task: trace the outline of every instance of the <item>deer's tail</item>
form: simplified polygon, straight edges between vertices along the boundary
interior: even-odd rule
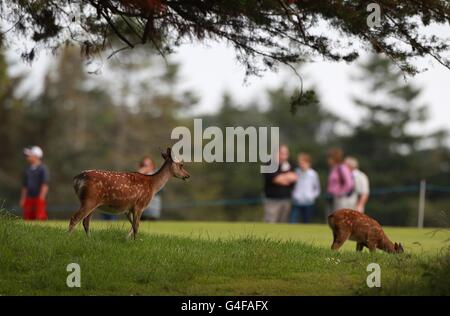
[[[328,224],[330,227],[330,228],[334,230],[335,224],[335,214],[334,212],[329,215],[328,216],[327,218]]]
[[[83,188],[85,187],[86,181],[86,177],[84,172],[78,175],[73,178],[73,185],[75,192],[79,198],[81,196],[83,192]]]

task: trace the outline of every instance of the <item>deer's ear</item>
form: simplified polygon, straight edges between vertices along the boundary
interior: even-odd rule
[[[171,149],[169,146],[166,151],[166,153],[162,153],[162,157],[166,160],[166,159],[171,158]]]

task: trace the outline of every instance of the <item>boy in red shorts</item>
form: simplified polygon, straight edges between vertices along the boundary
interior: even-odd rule
[[[25,169],[23,180],[23,186],[21,192],[20,206],[23,208],[23,216],[25,220],[47,220],[46,202],[46,198],[48,190],[49,173],[47,167],[42,163],[43,153],[42,149],[37,146],[32,146],[34,147],[24,149],[24,153],[29,166]]]

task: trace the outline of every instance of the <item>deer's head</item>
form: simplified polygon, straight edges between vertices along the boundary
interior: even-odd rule
[[[394,252],[397,253],[404,253],[404,251],[403,247],[401,243],[396,243],[395,241],[394,246]]]
[[[174,177],[179,178],[185,180],[190,177],[190,175],[184,168],[183,163],[181,160],[180,162],[176,161],[172,158],[171,148],[167,148],[166,152],[161,154],[164,160],[168,162],[170,165],[169,164],[169,169],[171,173]]]

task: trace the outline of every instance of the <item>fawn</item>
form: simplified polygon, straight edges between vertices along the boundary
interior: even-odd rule
[[[328,223],[333,232],[333,243],[330,249],[338,250],[344,243],[347,239],[357,242],[356,249],[358,251],[362,251],[365,246],[372,252],[378,248],[389,253],[403,253],[404,251],[401,244],[393,243],[391,242],[384,232],[381,226],[377,221],[366,215],[355,210],[347,209],[340,209],[328,216]]]
[[[72,232],[76,225],[83,219],[83,226],[87,235],[89,236],[89,224],[91,216],[94,210],[98,209],[103,212],[114,214],[126,213],[128,219],[132,226],[128,236],[136,237],[138,231],[141,214],[156,193],[163,188],[163,187],[171,177],[180,178],[184,180],[190,177],[189,173],[184,169],[182,162],[176,162],[172,159],[170,147],[166,153],[161,153],[165,161],[161,168],[154,175],[147,175],[136,172],[119,172],[95,170],[85,171],[74,177],[73,183],[75,191],[81,203],[79,210],[71,217],[69,227],[69,232]]]

